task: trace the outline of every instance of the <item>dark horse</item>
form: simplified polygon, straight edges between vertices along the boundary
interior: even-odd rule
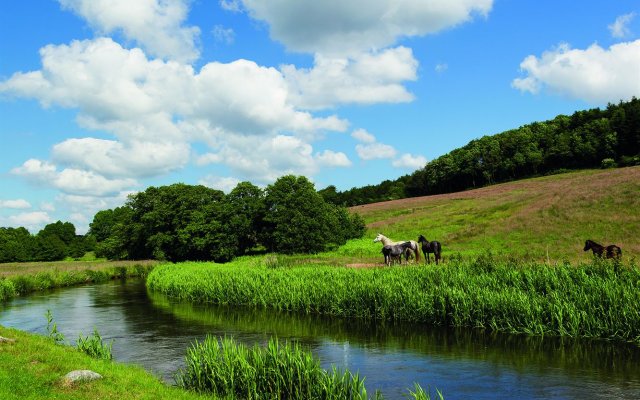
[[[384,261],[387,266],[390,266],[392,261],[395,259],[399,259],[402,264],[402,255],[405,254],[405,259],[408,263],[408,253],[405,251],[413,245],[409,241],[398,244],[392,245],[387,245],[383,246],[382,251],[384,257]]]
[[[422,251],[425,257],[426,263],[430,263],[429,253],[434,253],[434,255],[436,266],[441,258],[441,245],[439,241],[433,241],[429,242],[423,235],[420,235],[418,239],[418,243],[421,243]]]
[[[608,258],[606,259],[613,258],[620,258],[622,254],[621,248],[615,245],[603,246],[591,240],[586,240],[585,244],[584,251],[592,250],[593,254],[598,256]]]

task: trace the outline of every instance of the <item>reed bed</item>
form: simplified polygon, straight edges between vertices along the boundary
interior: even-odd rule
[[[221,398],[270,399],[368,399],[363,379],[346,371],[342,373],[335,370],[328,372],[321,368],[319,360],[313,357],[310,352],[302,350],[299,345],[286,342],[282,344],[273,337],[265,348],[255,345],[252,349],[237,343],[231,338],[218,339],[209,336],[203,341],[194,343],[188,351],[185,360],[186,367],[177,374],[176,381],[178,386],[199,392],[209,392]],[[376,398],[381,398],[377,393]]]
[[[21,296],[32,292],[87,283],[96,283],[105,282],[112,279],[132,277],[146,277],[157,264],[147,263],[136,264],[128,263],[126,265],[114,266],[98,269],[72,270],[64,270],[54,269],[47,271],[40,271],[34,274],[14,275],[7,277],[0,278],[0,301],[5,301],[17,296]]]
[[[640,271],[633,263],[623,264],[600,260],[578,266],[541,264],[494,260],[489,254],[472,260],[462,260],[444,265],[388,267],[364,269],[343,268],[320,264],[279,267],[266,267],[258,263],[231,264],[189,263],[159,265],[147,278],[148,289],[170,296],[196,302],[256,307],[356,318],[421,322],[446,326],[484,328],[502,332],[575,337],[591,337],[630,341],[640,344]]]

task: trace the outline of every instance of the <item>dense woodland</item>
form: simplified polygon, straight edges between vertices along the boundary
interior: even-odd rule
[[[560,115],[549,121],[537,122],[498,134],[473,140],[463,147],[428,162],[425,167],[394,181],[387,180],[377,185],[371,185],[340,192],[333,185],[319,191],[326,200],[335,204],[350,206],[410,197],[453,192],[530,177],[583,168],[604,168],[620,166],[640,165],[640,99],[633,98],[630,102],[613,103],[603,110],[597,108],[585,111],[579,111],[570,116]]]
[[[423,168],[396,180],[340,192],[333,185],[318,191],[306,177],[284,176],[264,190],[248,182],[241,183],[228,194],[207,187],[182,184],[149,188],[130,197],[123,207],[97,212],[86,236],[76,235],[74,224],[59,221],[48,225],[35,235],[22,228],[0,228],[0,262],[31,261],[47,261],[81,257],[87,251],[95,250],[97,256],[112,259],[214,260],[225,261],[255,251],[290,253],[315,253],[344,243],[351,238],[361,237],[365,229],[363,220],[357,215],[350,215],[345,206],[464,190],[529,177],[560,172],[572,169],[640,165],[640,99],[634,99],[601,109],[579,111],[570,116],[561,115],[549,121],[537,122],[492,136],[485,136],[430,162]]]

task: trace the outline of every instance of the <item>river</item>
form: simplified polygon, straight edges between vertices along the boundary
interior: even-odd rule
[[[347,368],[364,376],[368,393],[380,388],[386,399],[403,399],[415,381],[435,395],[435,387],[448,399],[585,399],[640,399],[640,348],[636,345],[598,340],[578,340],[489,333],[482,330],[435,328],[417,324],[369,322],[259,310],[195,304],[176,301],[157,294],[148,293],[142,280],[127,280],[41,292],[0,304],[0,325],[46,335],[46,311],[50,310],[59,329],[71,344],[75,344],[79,334],[90,335],[95,327],[106,341],[114,340],[113,355],[118,362],[139,364],[171,384],[176,371],[182,367],[186,350],[194,340],[203,340],[207,335],[230,336],[247,345],[264,344],[274,334],[281,339],[298,341],[320,359],[323,367]]]

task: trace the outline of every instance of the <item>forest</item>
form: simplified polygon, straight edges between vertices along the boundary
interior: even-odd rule
[[[392,181],[387,180],[377,185],[370,185],[339,192],[333,185],[319,191],[326,201],[340,205],[351,206],[410,197],[454,192],[481,187],[497,183],[585,168],[608,168],[622,166],[640,165],[640,99],[634,98],[629,101],[609,105],[603,110],[598,108],[576,112],[570,116],[560,115],[549,121],[537,122],[491,136],[484,136],[429,162],[421,169]]]
[[[316,253],[344,244],[349,239],[363,236],[365,228],[364,222],[357,214],[350,214],[345,207],[338,207],[326,202],[307,178],[288,175],[280,178],[266,189],[262,189],[248,182],[239,183],[229,194],[199,185],[189,185],[181,183],[158,187],[149,187],[144,191],[130,195],[124,206],[100,211],[94,217],[87,235],[76,235],[73,224],[59,221],[48,225],[36,235],[32,235],[24,228],[0,228],[0,262],[39,261],[50,261],[81,257],[88,251],[95,251],[95,255],[113,260],[133,259],[152,259],[173,261],[200,261],[209,260],[223,262],[254,251],[276,252],[285,254],[300,253]]]

